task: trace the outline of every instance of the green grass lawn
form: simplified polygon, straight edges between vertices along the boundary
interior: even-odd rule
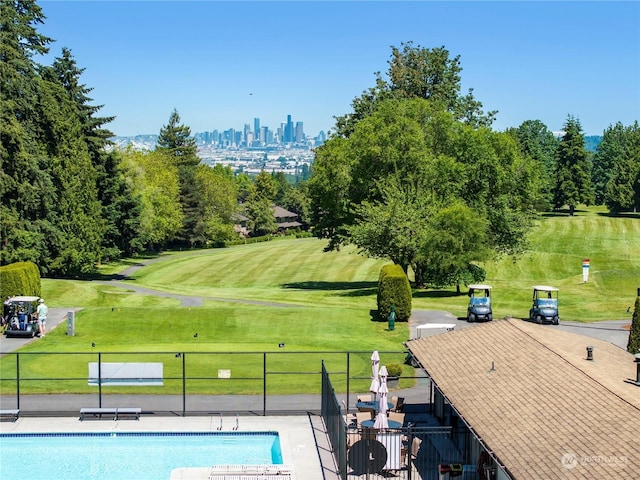
[[[401,352],[409,334],[407,323],[396,323],[396,331],[388,332],[386,322],[371,322],[371,310],[375,310],[378,272],[385,261],[364,258],[351,248],[329,253],[322,252],[327,241],[310,238],[282,240],[203,251],[173,252],[139,270],[125,283],[167,292],[208,298],[203,307],[182,308],[178,300],[139,294],[128,287],[122,288],[93,281],[43,279],[43,295],[50,307],[83,307],[76,317],[76,337],[67,337],[62,327],[24,348],[23,352],[46,352],[53,357],[28,355],[20,358],[21,378],[58,378],[54,380],[27,383],[23,391],[93,391],[86,386],[87,362],[99,352],[123,352],[149,352],[143,361],[164,361],[168,379],[181,374],[181,362],[176,362],[175,352],[188,352],[187,376],[207,378],[189,383],[191,393],[227,393],[231,385],[236,393],[262,393],[262,381],[228,382],[210,381],[220,367],[232,369],[232,378],[262,378],[263,358],[260,352],[269,352],[269,393],[302,393],[319,391],[319,384],[286,372],[318,372],[323,358],[333,372],[341,372],[336,389],[344,392],[347,366],[344,356],[313,352],[363,352],[350,357],[349,369],[353,390],[367,391],[370,350]],[[546,215],[531,233],[531,251],[518,258],[503,258],[486,263],[487,282],[493,286],[494,316],[527,317],[533,285],[549,284],[560,288],[560,320],[590,321],[631,318],[626,308],[634,303],[640,282],[640,219],[637,215],[609,216],[600,208],[578,209],[576,217]],[[466,313],[467,296],[454,288],[414,291],[413,308],[444,310],[461,317]],[[0,360],[2,379],[15,377],[15,362],[10,357]],[[101,267],[104,278],[139,261],[135,260]],[[590,282],[582,283],[582,258],[591,258]],[[402,353],[382,355],[382,363],[402,362]],[[277,302],[288,307],[234,302],[230,300]],[[168,381],[166,389],[181,391],[181,382]],[[81,352],[60,362],[59,352]],[[234,352],[217,356],[213,366],[209,352]],[[164,388],[143,387],[154,393],[168,393]],[[2,381],[3,391],[11,388],[10,382]],[[59,380],[78,377],[84,381]],[[238,353],[257,352],[247,357]]]

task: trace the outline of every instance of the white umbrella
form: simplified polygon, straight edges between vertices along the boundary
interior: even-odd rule
[[[372,381],[370,387],[370,391],[375,394],[378,392],[380,386],[379,379],[379,370],[380,358],[377,350],[373,352],[371,357],[372,367]]]
[[[378,412],[375,419],[374,428],[379,429],[388,429],[389,427],[387,415],[388,406],[387,395],[388,391],[387,384],[388,371],[384,365],[379,369],[380,385],[378,390],[379,398],[379,405]]]

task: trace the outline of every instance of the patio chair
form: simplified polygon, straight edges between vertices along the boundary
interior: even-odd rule
[[[413,437],[412,443],[410,447],[407,443],[403,442],[401,454],[406,466],[409,467],[412,461],[416,459],[421,446],[422,440],[417,437]]]
[[[391,420],[397,421],[404,425],[405,415],[405,413],[402,413],[393,411],[389,411],[388,414],[388,419]]]
[[[343,413],[344,413],[343,417],[346,425],[347,425],[347,427],[357,426],[357,418],[355,414],[353,413],[350,414],[348,411],[346,401],[342,400]]]
[[[391,411],[395,411],[398,401],[398,396],[392,396],[391,399],[390,404],[391,402],[392,406],[389,410]]]
[[[361,427],[363,421],[370,420],[373,418],[370,411],[365,411],[367,412],[356,412],[356,422],[359,428],[360,427]]]
[[[404,402],[404,397],[398,397],[395,406],[390,410],[393,411],[398,412],[402,412],[404,408],[405,403]]]
[[[358,395],[357,397],[357,401],[360,402],[369,402],[373,400],[372,395],[368,394],[364,394],[366,395]]]

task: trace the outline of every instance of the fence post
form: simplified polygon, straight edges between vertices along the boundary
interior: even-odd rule
[[[266,356],[266,352],[263,352],[263,416],[266,416],[266,406],[267,388],[267,384],[266,380],[267,376]]]
[[[20,410],[20,375],[19,362],[20,354],[16,352],[16,382],[17,380],[16,391],[17,395],[16,396],[16,408]]]
[[[186,414],[186,352],[182,352],[181,358],[182,360],[182,383],[183,405],[183,409],[182,416],[184,417]]]
[[[344,413],[347,415],[350,407],[350,352],[347,352],[347,356],[346,360],[347,360],[346,372],[347,376],[346,381],[346,386],[347,400],[346,398],[347,412]]]
[[[101,366],[101,352],[99,352],[98,355],[98,387],[99,403],[98,408],[102,408],[102,387]]]

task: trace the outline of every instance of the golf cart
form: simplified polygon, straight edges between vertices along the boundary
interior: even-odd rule
[[[547,323],[555,325],[559,325],[558,300],[558,288],[549,286],[533,286],[533,302],[529,314],[529,320],[540,324]]]
[[[39,327],[36,310],[39,297],[35,296],[15,296],[9,298],[4,302],[3,319],[3,326],[6,337],[33,337],[39,334]]]
[[[490,293],[492,288],[490,285],[474,284],[469,286],[469,301],[467,309],[467,322],[484,321],[492,321],[492,315],[491,298]]]

